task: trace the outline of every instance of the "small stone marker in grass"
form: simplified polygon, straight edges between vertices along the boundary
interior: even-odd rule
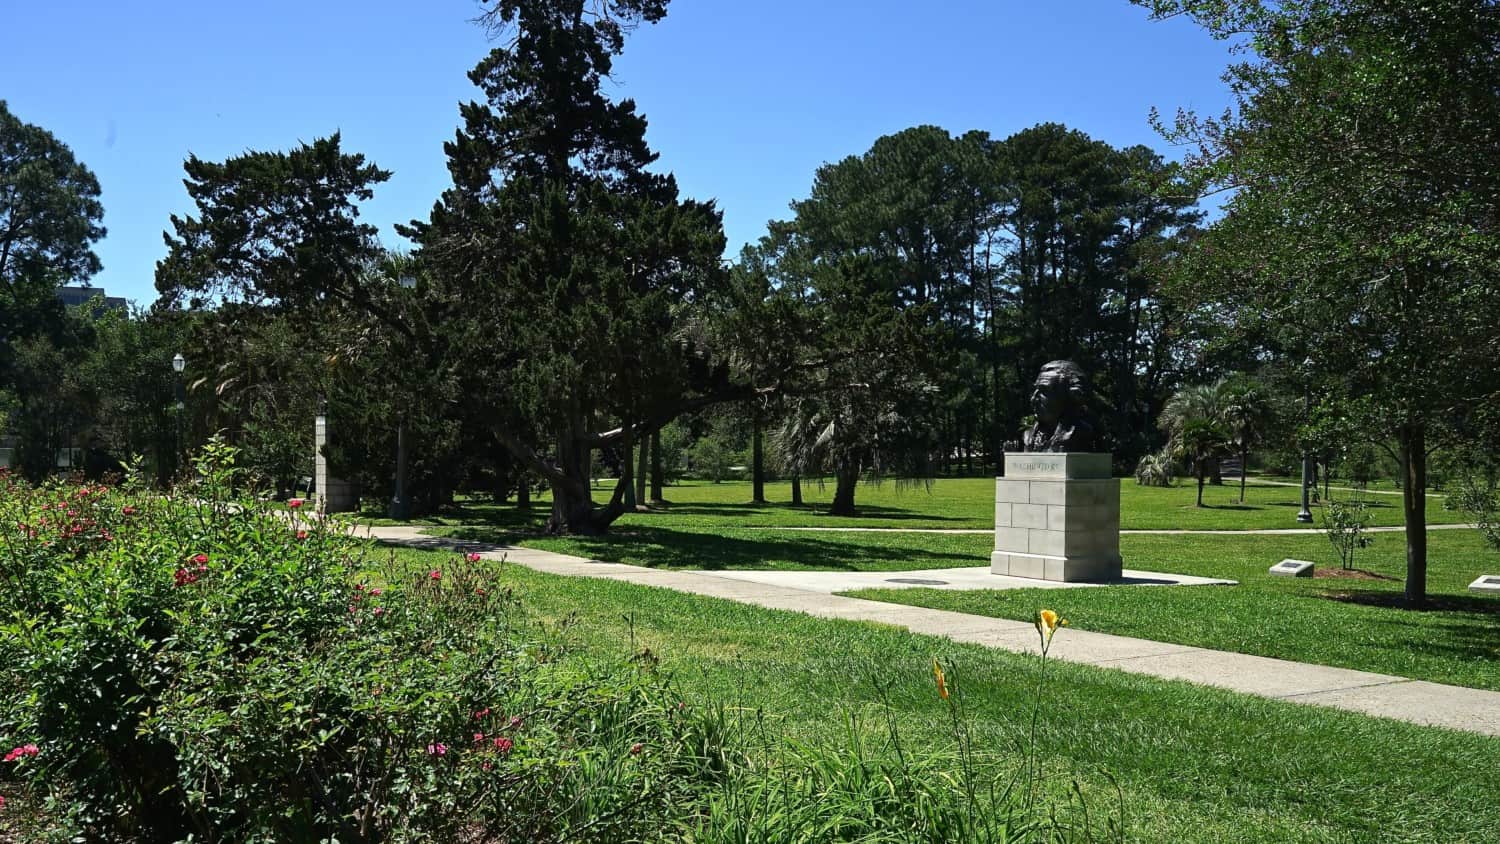
[[[1482,575],[1467,586],[1469,590],[1474,592],[1500,595],[1500,576],[1494,575]]]
[[[1286,559],[1268,569],[1270,574],[1278,576],[1312,577],[1314,573],[1314,563],[1309,561]]]

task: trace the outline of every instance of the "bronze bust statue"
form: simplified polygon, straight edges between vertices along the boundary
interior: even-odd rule
[[[1095,428],[1088,418],[1086,402],[1089,391],[1088,382],[1081,368],[1073,361],[1057,360],[1043,365],[1035,381],[1031,395],[1031,403],[1036,416],[1036,423],[1024,433],[1022,445],[1025,452],[1090,452],[1097,447]]]

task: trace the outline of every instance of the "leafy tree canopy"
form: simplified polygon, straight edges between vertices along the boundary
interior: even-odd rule
[[[1262,338],[1262,353],[1294,360],[1310,357],[1370,440],[1398,442],[1407,504],[1408,599],[1415,604],[1425,597],[1425,459],[1433,444],[1461,439],[1469,421],[1500,394],[1500,215],[1500,136],[1493,127],[1500,125],[1500,17],[1489,0],[1320,0],[1196,2],[1185,0],[1136,0],[1159,17],[1187,15],[1219,38],[1237,40],[1247,56],[1225,74],[1238,108],[1212,119],[1184,111],[1160,128],[1192,151],[1187,170],[1201,190],[1230,189],[1225,215],[1184,260],[1176,292],[1188,307],[1226,317],[1238,332]]]
[[[0,384],[5,383],[16,340],[46,332],[55,342],[67,343],[63,309],[55,294],[57,286],[86,279],[100,270],[100,263],[91,246],[105,234],[99,184],[94,174],[75,158],[71,150],[46,129],[22,121],[0,99],[0,341]]]

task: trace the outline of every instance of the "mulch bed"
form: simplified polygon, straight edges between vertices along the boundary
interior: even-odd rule
[[[1375,580],[1396,581],[1398,578],[1365,570],[1322,567],[1314,569],[1313,578],[1368,580]]]

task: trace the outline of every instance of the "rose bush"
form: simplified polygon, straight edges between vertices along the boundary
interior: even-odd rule
[[[331,524],[294,508],[273,513],[230,494],[237,481],[232,449],[212,444],[199,461],[198,484],[166,497],[127,482],[119,487],[62,482],[36,487],[0,476],[0,619],[0,744],[18,748],[0,771],[0,781],[26,784],[53,837],[144,841],[634,840],[659,834],[668,815],[692,803],[707,774],[705,724],[687,716],[662,678],[626,660],[579,659],[535,633],[493,561],[457,553],[442,571],[407,572],[389,555],[382,562]]]

